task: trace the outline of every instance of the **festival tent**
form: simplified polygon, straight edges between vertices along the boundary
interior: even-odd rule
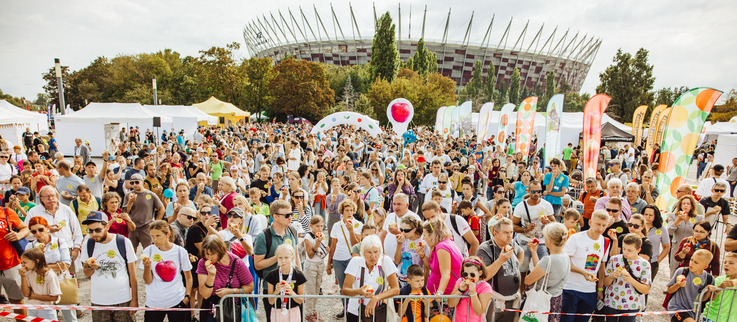
[[[203,126],[212,125],[217,125],[219,120],[218,121],[218,117],[210,115],[206,113],[194,106],[189,105],[191,106],[184,106],[184,107],[189,113],[198,117],[198,121],[199,125]]]
[[[89,142],[94,156],[100,156],[105,149],[109,150],[113,147],[113,140],[117,141],[121,127],[139,127],[139,132],[144,133],[148,130],[154,130],[153,119],[156,115],[161,117],[161,129],[171,128],[174,120],[168,116],[160,116],[137,103],[91,103],[84,108],[71,115],[55,116],[57,138],[59,149],[64,155],[73,155],[76,137]]]
[[[5,100],[0,100],[0,113],[13,113],[13,115],[20,115],[33,118],[37,121],[31,123],[31,131],[38,131],[43,137],[49,132],[48,119],[48,115],[36,112],[32,112],[22,108],[16,106],[10,103]]]
[[[601,142],[634,142],[634,135],[624,131],[613,124],[613,123],[608,122],[602,124],[600,129],[601,133]],[[578,138],[583,138],[583,134],[582,132]]]
[[[210,97],[209,99],[204,102],[192,105],[196,107],[207,114],[218,117],[223,117],[228,120],[232,123],[236,123],[244,118],[250,118],[250,113],[242,110],[230,103],[225,102],[221,101],[214,97]]]
[[[197,130],[198,127],[199,117],[192,114],[187,110],[185,106],[157,105],[144,105],[143,107],[153,112],[159,116],[167,116],[172,118],[173,123],[171,128],[161,128],[165,130],[173,129],[173,131],[178,133],[180,130],[184,130],[186,137],[191,138]],[[201,117],[202,121],[207,122],[207,118]]]
[[[25,132],[26,128],[30,128],[32,132],[39,131],[39,118],[32,114],[20,113],[21,109],[16,107],[5,100],[0,100],[0,136],[7,142],[10,147],[17,145],[23,146],[22,135]],[[48,131],[48,126],[46,126],[46,130]],[[41,134],[46,135],[46,133]]]

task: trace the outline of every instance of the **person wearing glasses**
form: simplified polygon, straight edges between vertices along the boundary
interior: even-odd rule
[[[148,227],[148,224],[156,219],[161,220],[165,214],[165,208],[163,204],[156,194],[143,188],[143,175],[136,173],[131,176],[130,184],[132,188],[125,197],[123,201],[124,211],[129,214],[132,220],[136,225],[137,229],[128,233],[135,250],[140,243],[144,249],[152,243]],[[154,210],[157,214],[154,218]]]
[[[728,186],[729,182],[725,180],[720,178],[724,171],[724,167],[720,164],[715,164],[710,172],[710,176],[704,179],[700,182],[696,191],[696,197],[700,199],[705,198],[711,196],[712,192],[712,187],[718,182],[722,182]],[[725,188],[725,194],[722,195],[727,198],[731,198],[731,191]]]
[[[186,207],[188,208],[182,208],[177,215],[177,219],[172,222],[171,226],[173,230],[174,238],[174,244],[183,247],[185,246],[185,237],[188,230],[191,227],[198,221],[197,210],[192,208]]]
[[[621,215],[623,211],[623,200],[617,197],[613,197],[608,200],[606,204],[605,209],[609,216],[609,220],[608,225],[604,234],[605,238],[609,238],[610,242],[618,240],[619,237],[628,234],[630,231],[627,223]]]
[[[626,198],[622,198],[623,186],[623,182],[618,178],[612,178],[607,181],[607,194],[597,199],[594,210],[606,210],[606,205],[611,198],[619,198],[622,203],[623,202],[621,215],[623,216],[623,219],[627,220],[631,216],[632,212],[632,207],[629,203]]]
[[[616,178],[620,180],[620,184],[628,181],[628,175],[621,171],[622,165],[622,161],[614,159],[609,162],[609,169],[611,169],[611,173],[610,173],[603,179],[599,178],[601,186],[604,187],[608,187],[608,182],[612,179]]]
[[[42,217],[50,224],[50,231],[53,236],[63,239],[69,244],[71,251],[72,263],[76,260],[80,253],[83,236],[80,223],[71,208],[59,202],[59,193],[54,187],[46,186],[40,189],[39,195],[40,205],[33,208],[29,211],[24,222],[27,225],[33,217]],[[29,241],[36,240],[29,235]],[[71,271],[74,271],[74,264]]]
[[[647,232],[645,228],[645,217],[640,214],[635,214],[628,220],[627,226],[629,230],[629,234],[634,234],[641,238],[642,242],[638,255],[644,259],[644,260],[649,262],[653,255],[653,243],[648,239]],[[623,241],[627,234],[622,234],[617,238],[617,242],[612,244],[610,251],[610,256],[622,254]]]
[[[130,231],[134,231],[136,229],[136,225],[131,220],[127,213],[122,213],[119,207],[121,202],[120,196],[115,192],[109,192],[104,194],[101,200],[101,208],[103,213],[107,215],[107,221],[110,227],[108,231],[112,233],[128,237]]]
[[[707,220],[703,220],[696,223],[693,228],[693,235],[682,239],[679,243],[675,252],[674,258],[676,262],[671,263],[673,266],[682,267],[689,267],[691,259],[695,252],[701,249],[708,250],[713,256],[711,261],[706,269],[711,274],[714,276],[720,275],[720,252],[719,245],[714,240],[708,239],[712,229],[711,225]]]
[[[696,202],[695,198],[690,194],[685,194],[678,199],[675,205],[674,211],[670,213],[667,219],[668,227],[668,231],[672,234],[671,243],[670,265],[671,277],[678,267],[678,263],[675,258],[677,247],[679,242],[686,238],[693,236],[696,223],[701,222],[706,217],[698,212],[696,207],[702,205]]]
[[[727,235],[732,225],[729,222],[730,206],[728,201],[722,198],[729,189],[729,185],[720,181],[714,184],[711,189],[712,193],[711,196],[702,198],[699,202],[707,211],[705,213],[705,219],[715,228],[718,221],[725,225],[724,232]],[[721,221],[719,217],[719,216],[721,216]]]

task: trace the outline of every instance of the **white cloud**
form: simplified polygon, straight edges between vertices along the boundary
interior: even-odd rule
[[[402,2],[402,33],[405,37],[409,31],[409,8],[412,3],[412,38],[419,36],[424,6],[428,7],[426,38],[441,38],[448,9],[452,7],[449,38],[462,39],[473,10],[472,42],[480,42],[493,13],[495,17],[491,43],[495,46],[513,16],[512,35],[519,35],[528,19],[530,23],[525,41],[529,42],[544,22],[544,38],[558,25],[557,40],[566,29],[600,37],[603,44],[584,84],[583,91],[593,92],[598,82],[598,74],[609,65],[618,47],[632,54],[642,46],[650,51],[650,62],[655,65],[655,88],[679,86],[710,86],[726,91],[737,87],[737,79],[732,75],[737,68],[733,53],[737,51],[733,14],[737,11],[737,2],[725,0],[708,1],[637,1],[633,0],[609,1],[572,0],[566,1],[537,0],[525,1],[468,1],[462,2],[430,0]],[[234,42],[243,43],[242,30],[244,24],[259,16],[273,12],[278,20],[277,9],[288,19],[288,7],[298,20],[300,4],[308,18],[312,17],[312,3],[292,0],[259,2],[227,0],[203,1],[188,0],[138,1],[57,1],[43,0],[39,1],[6,1],[0,14],[0,87],[6,93],[31,99],[44,90],[41,75],[53,65],[53,59],[57,57],[75,70],[85,67],[98,56],[113,57],[120,54],[133,54],[170,48],[184,55],[197,56],[199,50]],[[371,3],[354,1],[353,8],[364,36],[372,29],[373,15]],[[333,3],[339,20],[347,37],[352,37],[348,7],[348,3]],[[332,38],[333,32],[329,1],[316,0],[315,4]],[[396,16],[398,3],[394,1],[376,1],[378,15],[388,10]],[[244,45],[239,55],[247,57],[248,53]]]

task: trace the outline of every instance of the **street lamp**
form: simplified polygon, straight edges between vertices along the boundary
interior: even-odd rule
[[[57,81],[57,85],[59,97],[59,103],[62,116],[63,115],[65,115],[65,103],[63,87],[62,74],[60,63],[60,59],[59,58],[55,58],[55,70]]]
[[[154,100],[153,98],[154,103],[152,104],[157,105],[158,100],[157,97],[157,85],[156,76],[153,76],[153,81],[152,79],[153,87],[153,94]]]

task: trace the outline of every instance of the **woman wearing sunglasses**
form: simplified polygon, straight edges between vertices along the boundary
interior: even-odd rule
[[[306,199],[306,195],[305,191],[300,188],[291,192],[291,197],[289,201],[292,207],[292,224],[299,223],[301,226],[304,233],[310,231],[309,225],[310,219],[313,217],[312,208],[309,203]]]
[[[108,192],[102,195],[101,204],[102,212],[107,215],[108,222],[110,227],[108,231],[111,233],[118,234],[128,237],[129,232],[136,230],[136,226],[127,213],[123,213],[119,207],[121,202],[120,196],[115,192]]]
[[[67,271],[71,263],[70,251],[68,243],[64,240],[50,234],[50,227],[46,219],[42,217],[34,217],[29,220],[28,225],[31,233],[35,238],[35,240],[27,244],[25,251],[37,247],[43,247],[44,252],[44,256],[48,265],[57,275],[60,281],[66,278],[65,274],[62,274],[63,271]],[[68,310],[61,310],[65,321],[77,321],[76,311]]]
[[[633,214],[630,218],[627,224],[630,233],[632,233],[638,236],[642,239],[642,245],[640,249],[639,256],[648,261],[653,257],[653,244],[648,238],[648,232],[645,227],[645,217],[640,214]],[[613,244],[610,252],[610,256],[621,254],[622,250],[623,241],[626,234],[620,234],[618,237],[618,242]]]

